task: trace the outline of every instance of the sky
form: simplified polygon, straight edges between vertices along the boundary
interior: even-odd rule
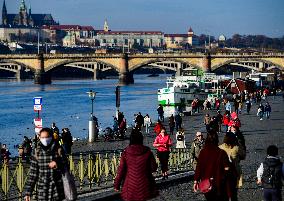
[[[196,35],[205,34],[212,35],[216,37],[222,34],[229,38],[236,33],[243,35],[254,35],[259,34],[271,37],[280,37],[284,36],[284,0],[25,0],[27,6],[31,5],[33,14],[45,13],[49,13],[61,24],[67,24],[90,25],[97,29],[102,29],[106,18],[111,30],[127,30],[160,31],[167,33],[186,33],[190,26]],[[18,13],[20,2],[22,0],[6,0],[6,4],[8,13]],[[0,0],[2,9],[3,0]]]

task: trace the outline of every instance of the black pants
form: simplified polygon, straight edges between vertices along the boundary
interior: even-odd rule
[[[279,189],[265,189],[263,190],[264,200],[267,201],[282,201],[282,199],[281,190]]]
[[[164,151],[162,152],[158,151],[157,154],[158,157],[161,165],[162,174],[163,173],[168,171],[168,165],[169,155],[169,151]]]

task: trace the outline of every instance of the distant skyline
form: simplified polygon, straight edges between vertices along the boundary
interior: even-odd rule
[[[222,34],[229,38],[236,33],[243,35],[265,35],[269,37],[280,37],[284,36],[284,0],[207,0],[199,1],[177,0],[174,1],[170,0],[25,0],[27,7],[31,5],[32,13],[36,14],[45,13],[51,13],[55,21],[59,21],[62,24],[92,25],[96,29],[103,29],[104,20],[107,19],[109,26],[111,30],[128,30],[135,31],[139,30],[146,31],[161,31],[165,33],[186,33],[191,26],[196,35],[205,34],[209,34],[217,37]],[[18,13],[19,7],[21,0],[6,0],[6,4],[8,13]],[[2,11],[3,0],[0,0]]]

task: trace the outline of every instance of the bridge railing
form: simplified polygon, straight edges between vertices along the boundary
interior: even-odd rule
[[[78,193],[81,194],[112,186],[117,172],[122,151],[118,152],[100,153],[101,152],[85,154],[80,154],[75,156],[71,155],[69,157],[70,172],[74,175],[77,186]],[[1,185],[0,196],[0,200],[22,200],[25,195],[24,194],[26,182],[29,174],[29,164],[21,158],[18,158],[17,161],[6,163],[2,163],[0,167],[0,181]],[[170,174],[173,174],[193,170],[190,162],[190,154],[189,149],[172,149],[170,154],[169,163]],[[160,176],[159,170],[154,174],[155,178]],[[156,160],[159,166],[159,161],[156,156]]]

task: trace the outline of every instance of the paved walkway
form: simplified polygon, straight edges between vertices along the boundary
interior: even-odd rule
[[[268,97],[272,108],[271,118],[260,121],[258,117],[256,116],[257,106],[253,104],[250,116],[246,114],[241,114],[240,117],[242,124],[241,130],[245,136],[247,148],[247,156],[245,161],[242,161],[242,166],[244,178],[244,184],[243,188],[239,190],[239,200],[245,201],[254,200],[252,201],[262,200],[262,190],[256,186],[256,171],[259,165],[263,160],[266,155],[266,147],[274,143],[279,149],[279,156],[284,156],[284,108],[283,106],[284,102],[281,96],[277,96],[274,101],[272,97]],[[167,200],[171,201],[194,200],[204,200],[204,195],[195,193],[192,190],[193,181],[189,178],[178,182],[176,181],[160,184],[160,196],[151,201],[161,201]],[[78,142],[74,144],[74,152],[85,151],[114,150],[125,148],[128,144],[128,140],[115,142],[97,142],[91,146],[86,142]],[[205,114],[204,110],[203,112],[192,116],[186,117],[183,119],[186,135],[186,143],[188,147],[193,139],[196,131],[205,131],[202,121]],[[155,136],[153,135],[145,137],[144,144],[151,147]],[[208,112],[211,116],[216,115],[216,111],[213,110]],[[221,134],[219,140],[221,144],[224,134]]]

